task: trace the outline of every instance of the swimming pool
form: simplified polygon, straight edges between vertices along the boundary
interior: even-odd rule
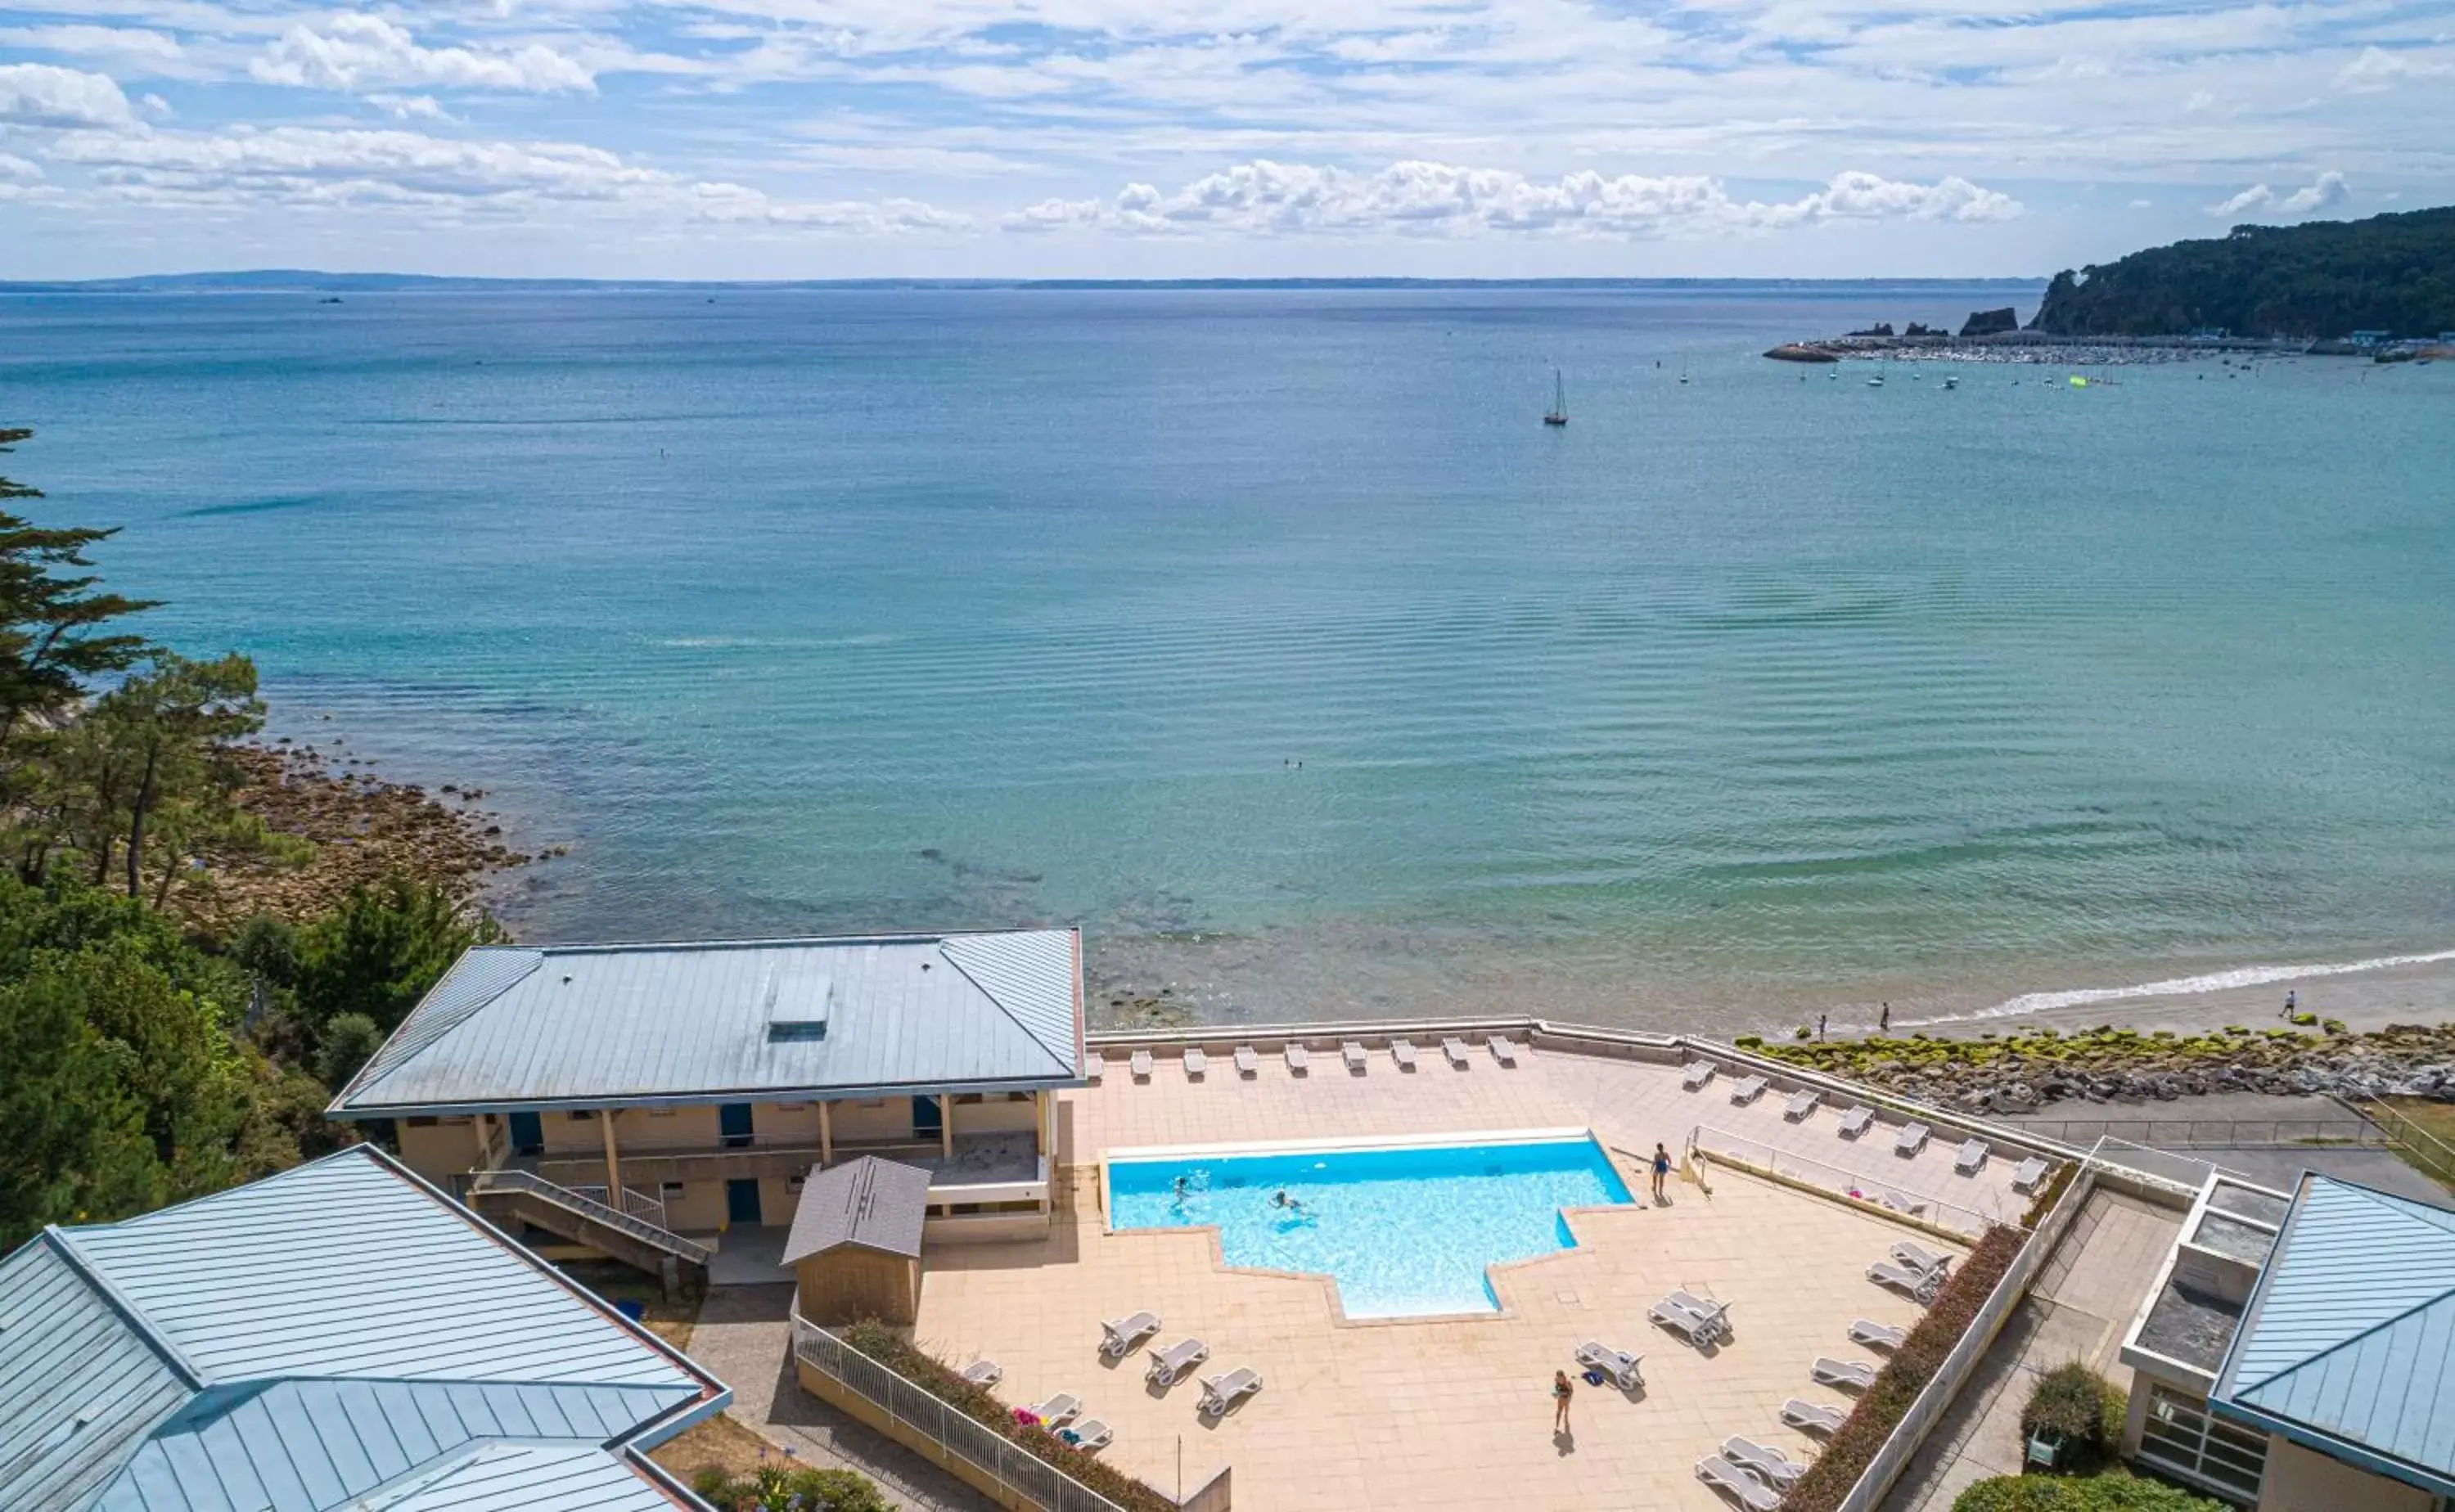
[[[1111,1159],[1108,1167],[1110,1225],[1117,1230],[1217,1225],[1228,1265],[1325,1274],[1333,1280],[1348,1317],[1391,1317],[1498,1310],[1486,1267],[1575,1247],[1561,1209],[1627,1203],[1631,1194],[1591,1135],[1377,1148],[1208,1154],[1197,1151]],[[1277,1205],[1281,1192],[1298,1207]]]

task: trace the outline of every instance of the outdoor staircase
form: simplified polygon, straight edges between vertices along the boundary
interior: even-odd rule
[[[619,1211],[605,1202],[518,1169],[497,1169],[474,1172],[467,1182],[466,1200],[481,1217],[505,1227],[533,1226],[591,1248],[658,1278],[669,1294],[686,1278],[704,1282],[711,1250],[636,1215]]]

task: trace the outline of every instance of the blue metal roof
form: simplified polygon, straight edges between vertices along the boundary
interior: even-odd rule
[[[2455,1213],[2314,1173],[2305,1173],[2221,1370],[2210,1402],[2220,1414],[2258,1424],[2331,1455],[2445,1495],[2455,1495]]]
[[[322,1512],[347,1504],[510,1512],[515,1508],[673,1507],[675,1500],[634,1469],[628,1447],[720,1408],[729,1392],[371,1147],[358,1147],[253,1184],[116,1224],[47,1232],[0,1262],[0,1506],[37,1512]],[[552,1454],[495,1456],[504,1443],[544,1447]]]
[[[1070,929],[938,936],[670,944],[475,948],[465,954],[333,1104],[335,1117],[381,1117],[415,1112],[830,1095],[1054,1086],[1079,1079],[1083,1054],[1079,936]]]

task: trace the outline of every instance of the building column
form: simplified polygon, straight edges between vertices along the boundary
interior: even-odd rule
[[[1036,1154],[1045,1157],[1052,1153],[1054,1099],[1052,1093],[1045,1089],[1035,1090],[1035,1131]]]
[[[607,1172],[608,1204],[618,1212],[625,1211],[622,1196],[615,1122],[619,1110],[604,1107],[599,1113]]]
[[[944,1158],[951,1159],[953,1153],[954,1128],[953,1095],[949,1093],[938,1094],[941,1109],[942,1153]]]
[[[832,1134],[831,1102],[822,1099],[818,1103],[822,1168],[832,1163]]]

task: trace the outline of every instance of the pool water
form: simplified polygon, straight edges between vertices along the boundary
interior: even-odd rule
[[[1385,1317],[1498,1310],[1486,1268],[1575,1246],[1561,1209],[1627,1203],[1631,1194],[1592,1138],[1507,1143],[1110,1161],[1110,1223],[1118,1230],[1217,1225],[1228,1265],[1323,1274],[1333,1279],[1348,1317]],[[1282,1191],[1297,1207],[1282,1207],[1273,1200]]]

